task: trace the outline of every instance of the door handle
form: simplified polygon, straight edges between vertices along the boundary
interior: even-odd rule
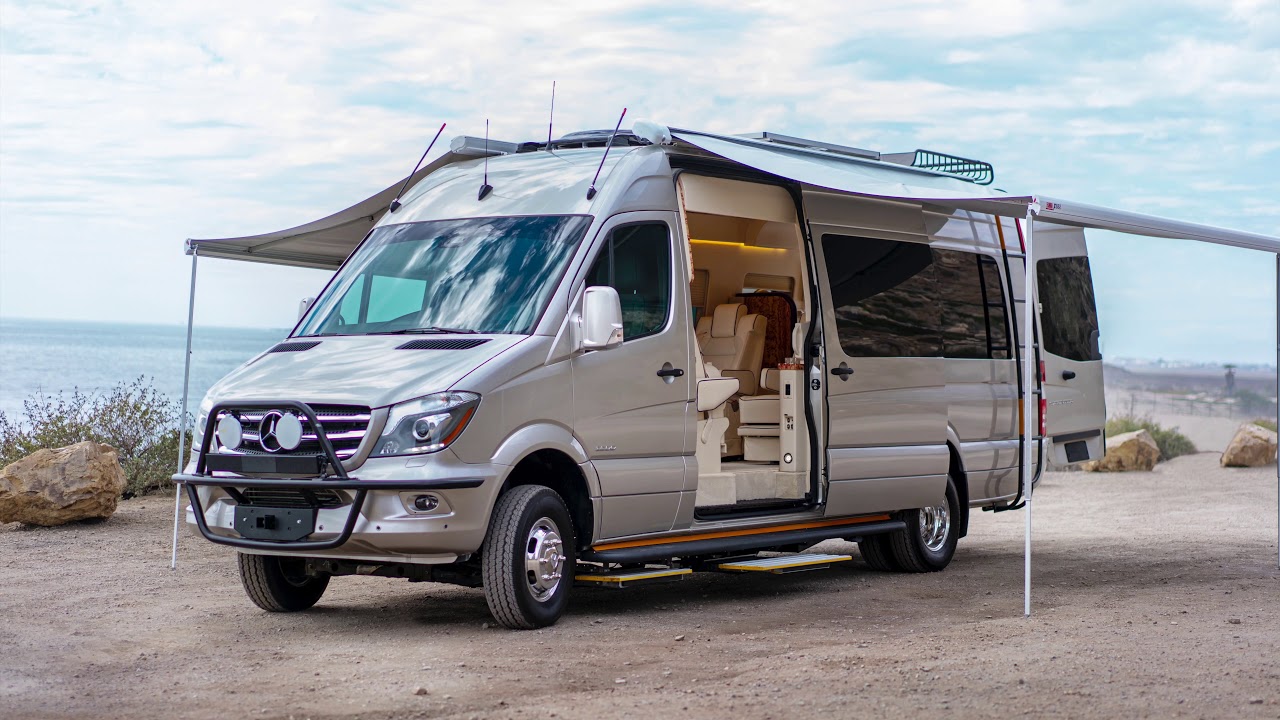
[[[854,369],[849,367],[844,361],[837,367],[831,369],[831,374],[840,377],[842,381],[848,381],[849,377],[854,373]]]
[[[1063,380],[1070,380],[1075,378],[1077,374],[1071,370],[1062,370],[1061,376]]]
[[[657,376],[663,378],[676,378],[684,376],[684,370],[679,368],[674,368],[668,364],[656,372]]]

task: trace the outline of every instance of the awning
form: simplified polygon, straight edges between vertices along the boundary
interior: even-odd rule
[[[928,170],[764,141],[685,130],[671,129],[671,137],[740,164],[811,186],[857,195],[1014,217],[1025,217],[1029,209],[1034,210],[1036,221],[1141,235],[1192,240],[1280,253],[1280,238],[1253,233],[1237,231],[1034,195],[1000,195],[980,186]]]
[[[201,256],[336,270],[385,212],[403,184],[402,180],[359,203],[319,220],[289,229],[260,235],[219,239],[187,239],[187,252],[196,251]],[[410,186],[441,167],[469,157],[448,151],[413,175]]]

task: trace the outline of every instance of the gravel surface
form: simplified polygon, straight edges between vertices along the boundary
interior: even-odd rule
[[[815,718],[932,713],[969,717],[1280,717],[1280,572],[1276,567],[1276,469],[1223,470],[1212,453],[1176,459],[1145,475],[1050,474],[1035,497],[1034,617],[1022,617],[1022,513],[978,513],[950,568],[942,573],[907,576],[870,572],[850,544],[832,540],[818,549],[855,555],[855,560],[829,570],[783,576],[696,575],[684,582],[624,590],[576,589],[569,614],[554,628],[518,633],[492,627],[481,591],[376,578],[337,578],[315,610],[292,615],[262,613],[242,595],[232,551],[183,534],[178,572],[167,569],[171,497],[130,500],[106,523],[50,529],[0,525],[0,718],[403,718],[407,717],[574,718],[626,717]]]

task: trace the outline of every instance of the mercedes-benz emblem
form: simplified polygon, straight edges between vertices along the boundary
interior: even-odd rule
[[[302,436],[302,424],[296,415],[284,413],[278,410],[272,410],[265,413],[259,424],[259,442],[263,450],[272,453],[278,452],[282,450],[289,451],[296,449],[300,444]]]

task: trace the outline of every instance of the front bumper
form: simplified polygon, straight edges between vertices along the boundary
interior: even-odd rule
[[[447,562],[476,551],[483,541],[492,500],[507,468],[494,465],[471,465],[460,462],[449,449],[428,456],[370,458],[358,469],[363,477],[351,477],[338,461],[326,438],[320,438],[326,455],[305,457],[303,465],[297,463],[258,470],[250,463],[237,464],[236,457],[257,461],[251,456],[229,456],[208,452],[219,405],[210,411],[201,447],[193,467],[172,477],[175,483],[184,485],[190,505],[187,518],[208,541],[256,553],[419,562]],[[252,496],[255,491],[292,493],[297,497],[314,499],[317,494],[340,498],[336,505],[317,502],[302,511],[314,511],[314,531],[294,540],[249,538],[237,531],[236,517],[239,506],[254,506],[259,513],[272,511]],[[411,496],[428,491],[442,500],[439,508],[426,512],[415,511]],[[316,477],[252,477],[258,473],[297,472],[295,465],[315,468]],[[306,404],[283,401],[257,404],[288,408],[314,419],[314,414]],[[249,403],[227,403],[243,409]]]

